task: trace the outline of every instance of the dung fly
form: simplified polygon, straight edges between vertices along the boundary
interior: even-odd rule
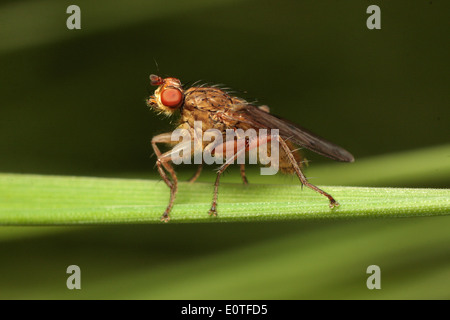
[[[185,88],[179,79],[171,77],[163,78],[156,75],[150,75],[151,85],[157,86],[153,95],[146,99],[147,106],[159,113],[170,115],[179,112],[180,116],[177,128],[189,133],[193,144],[195,135],[195,123],[201,122],[201,133],[205,133],[210,129],[218,130],[225,138],[227,131],[232,131],[253,129],[257,131],[262,129],[271,130],[277,129],[277,134],[268,134],[264,138],[259,134],[253,139],[247,139],[239,144],[233,141],[230,148],[230,139],[221,144],[203,141],[199,144],[202,151],[208,149],[213,154],[224,153],[228,145],[228,150],[233,149],[233,159],[229,159],[219,168],[215,182],[212,202],[209,215],[217,215],[217,204],[219,180],[221,175],[238,155],[275,141],[279,147],[279,168],[283,173],[296,174],[303,185],[310,188],[328,198],[330,208],[338,207],[338,202],[329,194],[309,182],[302,171],[304,160],[296,147],[305,148],[337,161],[354,162],[354,157],[348,151],[318,136],[298,125],[269,113],[269,108],[265,106],[256,106],[240,98],[234,96],[225,89],[215,86],[202,85]],[[178,186],[178,180],[172,165],[175,148],[162,154],[157,145],[162,143],[172,146],[178,142],[172,140],[172,132],[167,132],[153,137],[151,143],[157,158],[156,164],[159,174],[170,189],[170,201],[160,220],[167,222],[176,197]],[[196,172],[190,181],[195,181],[202,171],[202,163],[200,163]],[[247,184],[244,164],[240,164],[240,170],[243,182]],[[192,153],[188,157],[194,155],[194,149]]]

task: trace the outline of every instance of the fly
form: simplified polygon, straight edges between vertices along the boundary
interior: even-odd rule
[[[240,98],[233,96],[225,90],[215,86],[195,86],[185,89],[179,79],[171,77],[163,78],[156,75],[150,75],[151,85],[158,86],[153,95],[146,100],[148,106],[159,113],[171,115],[179,111],[180,117],[177,128],[187,130],[192,133],[191,137],[195,137],[194,126],[194,121],[202,121],[202,132],[212,129],[220,130],[224,137],[227,130],[267,129],[266,130],[278,129],[278,135],[269,135],[263,140],[259,135],[254,143],[248,141],[239,147],[234,146],[235,153],[244,152],[273,140],[279,144],[279,167],[283,173],[296,174],[302,184],[328,198],[330,209],[340,204],[328,193],[308,182],[302,170],[303,164],[303,159],[296,146],[304,148],[337,161],[348,162],[354,162],[353,155],[341,147],[322,138],[302,127],[289,121],[269,113],[270,109],[266,106],[256,106]],[[161,218],[162,221],[168,222],[178,189],[178,180],[171,163],[173,155],[171,150],[162,154],[157,145],[162,144],[173,145],[175,141],[171,141],[172,131],[152,137],[151,145],[157,157],[156,163],[159,174],[170,189],[170,198],[169,203]],[[231,163],[227,161],[218,170],[214,186],[213,198],[209,214],[216,217],[219,181],[221,175]],[[248,184],[245,172],[245,164],[240,164],[240,172],[244,184]],[[194,182],[200,174],[203,166],[201,163],[190,181]],[[207,148],[207,144],[201,144],[201,148]]]

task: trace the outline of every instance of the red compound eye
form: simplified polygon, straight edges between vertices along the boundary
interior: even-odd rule
[[[183,97],[182,93],[178,89],[170,88],[163,91],[162,92],[160,97],[163,104],[164,105],[168,107],[175,107],[181,104]]]

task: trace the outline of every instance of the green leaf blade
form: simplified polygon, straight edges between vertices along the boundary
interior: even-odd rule
[[[207,214],[211,202],[213,188],[212,184],[180,182],[177,200],[171,215],[171,223],[253,221],[300,219],[326,219],[370,217],[395,217],[445,215],[450,214],[450,189],[394,188],[379,188],[324,186],[322,188],[333,195],[341,205],[333,210],[329,208],[327,199],[313,191],[298,185],[269,185],[255,184],[247,186],[239,184],[224,184],[220,186],[218,217],[211,217]],[[54,225],[93,224],[142,223],[160,223],[160,217],[168,203],[169,191],[167,187],[162,181],[150,180],[52,176],[9,174],[0,174],[0,225]]]

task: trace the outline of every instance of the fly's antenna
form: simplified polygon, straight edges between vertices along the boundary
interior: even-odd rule
[[[155,57],[153,57],[153,61],[154,60],[158,75],[160,73],[159,66],[157,62]]]
[[[169,77],[169,75],[165,74],[161,74],[159,67],[159,65],[155,57],[153,57],[154,62],[157,70],[157,74],[160,74],[164,77],[162,78]]]

